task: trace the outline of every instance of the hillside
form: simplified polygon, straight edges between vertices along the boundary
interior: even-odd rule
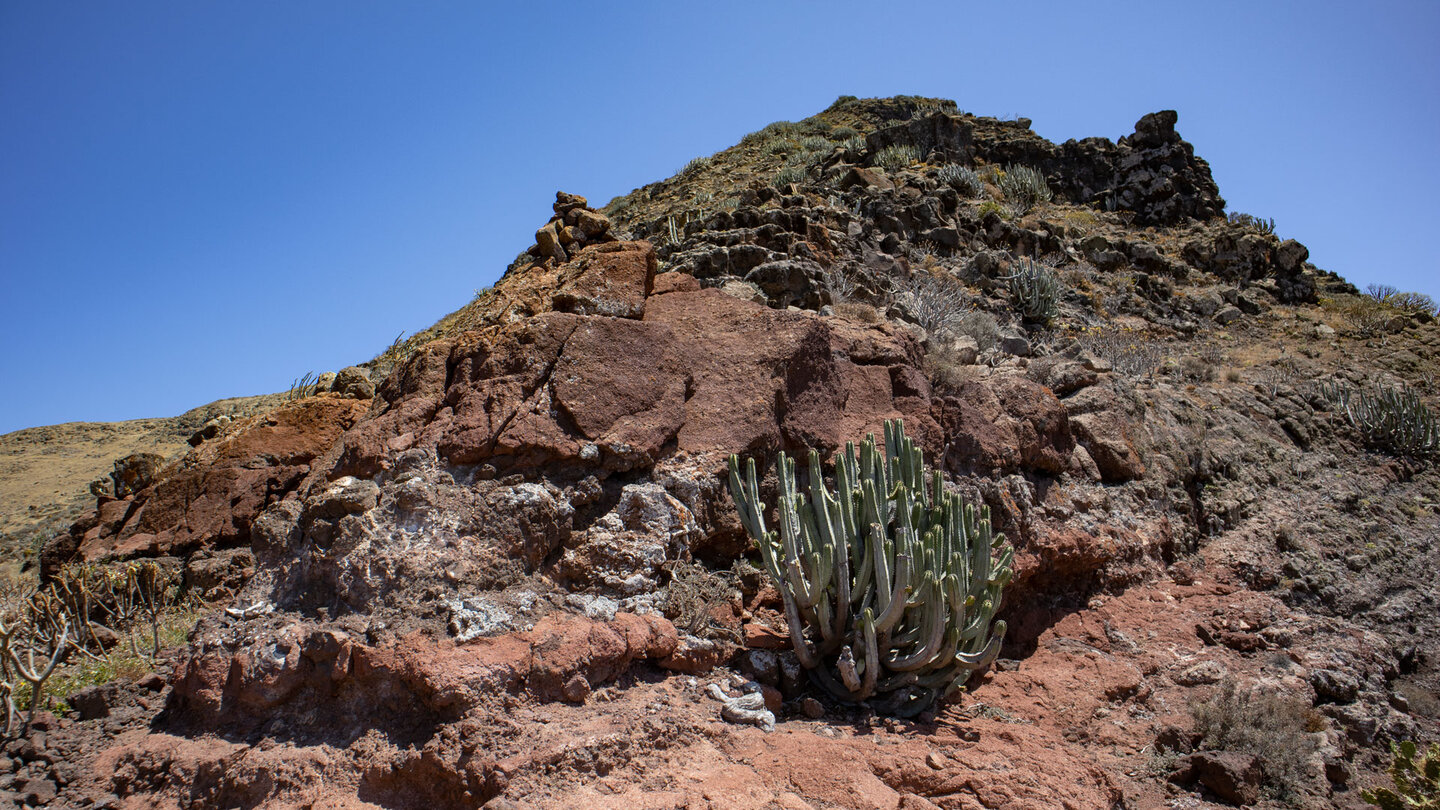
[[[1433,302],[1379,291],[1369,296],[1311,263],[1306,246],[1255,215],[1228,213],[1206,163],[1179,134],[1176,112],[1146,114],[1127,137],[1048,143],[1018,121],[972,117],[943,99],[842,99],[815,117],[773,125],[599,209],[565,191],[500,281],[439,323],[301,396],[216,428],[136,493],[108,493],[45,544],[37,568],[53,588],[145,559],[172,582],[173,617],[191,632],[126,675],[73,663],[57,675],[56,708],[0,787],[33,804],[121,806],[944,808],[1361,807],[1360,789],[1385,783],[1390,741],[1440,739],[1440,624],[1435,617],[1440,491],[1433,412],[1440,333]],[[844,474],[873,478],[844,490],[832,465],[868,433],[892,437],[896,419],[937,476],[925,477],[901,441]],[[774,505],[786,486],[823,501],[804,466],[812,448],[836,499],[783,520]],[[760,475],[736,509],[730,455],[754,459]],[[902,500],[933,485],[984,511]],[[759,553],[755,514],[787,535]],[[780,452],[801,459],[798,485],[775,471]]]

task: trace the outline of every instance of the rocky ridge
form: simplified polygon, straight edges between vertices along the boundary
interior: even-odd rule
[[[1364,451],[1309,380],[1433,369],[1438,330],[1427,317],[1404,318],[1384,340],[1353,334],[1325,301],[1354,291],[1308,263],[1304,245],[1227,219],[1208,167],[1176,133],[1174,112],[1146,115],[1127,138],[1047,144],[1020,121],[997,123],[928,100],[844,100],[806,123],[771,127],[678,176],[596,209],[564,192],[533,246],[490,291],[404,349],[368,399],[358,377],[259,417],[214,427],[180,463],[110,494],[44,550],[44,574],[140,556],[173,558],[189,587],[232,608],[206,614],[172,662],[161,715],[102,752],[92,738],[85,772],[65,775],[65,801],[122,805],[573,806],[858,807],[1151,807],[1169,802],[1359,806],[1357,786],[1377,778],[1384,740],[1436,735],[1434,586],[1417,573],[1434,564],[1435,471]],[[953,486],[989,508],[1018,551],[1002,662],[958,704],[909,724],[815,699],[799,676],[774,591],[733,563],[748,548],[725,487],[725,457],[834,449],[899,417]],[[1206,734],[1194,704],[1219,706],[1230,683],[1282,701],[1289,726],[1268,729],[1296,761]],[[939,180],[947,162],[977,168],[1031,165],[1043,171],[1056,199],[1025,213],[1006,209],[991,180],[973,195]],[[1006,280],[1023,259],[1054,267],[1066,290],[1050,328],[1019,318]],[[722,723],[705,686],[729,687],[733,670],[783,718],[777,733]],[[706,567],[725,587],[690,610],[682,602]],[[60,717],[52,737],[83,740],[93,720]],[[950,312],[931,317],[934,290],[948,290]],[[895,146],[914,150],[901,164],[880,157]],[[777,158],[800,170],[771,182]],[[16,773],[45,772],[20,755]]]

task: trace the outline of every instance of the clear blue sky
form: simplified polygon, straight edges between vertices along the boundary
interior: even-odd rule
[[[977,114],[1028,117],[1047,139],[1125,135],[1147,111],[1178,109],[1180,133],[1209,161],[1230,208],[1276,219],[1280,234],[1306,242],[1316,263],[1361,285],[1381,281],[1440,297],[1436,252],[1440,60],[1440,3],[783,3],[550,4],[503,11],[482,2],[142,2],[4,1],[0,11],[0,376],[0,432],[41,424],[172,415],[217,398],[284,390],[296,376],[369,359],[402,331],[421,330],[492,282],[546,219],[557,188],[586,195],[597,204],[662,177],[776,119],[799,119],[825,108],[839,95],[916,94],[950,98]]]

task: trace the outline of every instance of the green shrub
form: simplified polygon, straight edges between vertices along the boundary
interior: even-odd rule
[[[777,189],[782,189],[792,184],[799,183],[805,180],[808,175],[806,171],[803,167],[795,165],[786,165],[779,170],[774,179],[773,186]]]
[[[1415,292],[1403,292],[1392,286],[1371,284],[1367,287],[1366,296],[1376,302],[1408,313],[1423,313],[1433,315],[1440,314],[1440,309],[1430,296]]]
[[[880,150],[875,157],[875,164],[887,170],[896,170],[907,167],[920,161],[921,157],[918,148],[912,145],[904,144],[894,144]]]
[[[687,174],[702,170],[710,165],[712,159],[710,157],[702,156],[690,160],[682,169],[681,174]]]
[[[1376,790],[1365,790],[1360,793],[1363,800],[1386,810],[1440,810],[1440,744],[1430,744],[1418,764],[1415,759],[1420,750],[1413,741],[1405,741],[1398,744],[1392,743],[1392,763],[1388,771],[1397,789],[1380,788]]]
[[[1322,384],[1321,393],[1344,414],[1348,423],[1358,431],[1369,445],[1398,456],[1427,461],[1440,456],[1440,424],[1435,415],[1414,390],[1407,386],[1393,387],[1379,385],[1366,389],[1356,389],[1340,384]]]
[[[1228,221],[1232,224],[1251,229],[1265,235],[1273,235],[1275,231],[1275,222],[1273,218],[1264,219],[1240,212],[1230,212],[1227,216]]]
[[[972,170],[957,164],[947,164],[938,171],[937,180],[942,183],[950,186],[970,198],[982,196],[984,192],[984,185],[979,175]]]
[[[997,184],[1006,200],[1018,214],[1027,213],[1040,203],[1050,201],[1053,196],[1042,172],[1032,167],[1019,165],[1010,165],[1002,173],[998,173]]]
[[[992,534],[987,507],[974,508],[957,494],[944,490],[940,473],[926,470],[922,455],[897,421],[886,422],[883,455],[872,434],[857,449],[852,441],[837,459],[834,493],[824,484],[818,452],[810,451],[807,492],[797,490],[795,463],[783,452],[777,457],[779,531],[768,530],[754,459],[747,461],[747,474],[742,476],[739,456],[729,457],[729,485],[743,525],[759,546],[764,565],[782,597],[793,646],[800,661],[817,683],[843,702],[860,702],[875,698],[879,710],[912,717],[962,687],[974,672],[988,667],[998,653],[1006,627],[1003,621],[992,623],[1011,573],[1013,551],[1002,535]]]
[[[1018,266],[1013,275],[1009,276],[1010,290],[1016,306],[1026,320],[1036,323],[1047,324],[1058,315],[1060,299],[1063,291],[1063,286],[1050,268],[1025,258],[1023,265]]]

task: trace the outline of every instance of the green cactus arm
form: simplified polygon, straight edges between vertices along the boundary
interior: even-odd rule
[[[999,654],[1007,626],[1005,621],[1001,620],[996,623],[989,641],[983,649],[974,653],[957,653],[953,659],[956,665],[964,669],[974,670],[987,668]]]
[[[946,602],[942,589],[933,576],[929,575],[920,589],[927,595],[921,626],[921,636],[924,642],[909,655],[895,655],[885,661],[886,665],[890,670],[902,672],[918,669],[930,663],[943,644],[946,631],[945,615],[946,611]]]
[[[784,588],[780,589],[792,645],[802,666],[807,669],[814,669],[819,663],[814,650],[804,636],[804,626],[794,599]]]
[[[895,558],[895,579],[889,600],[883,603],[877,603],[881,610],[881,615],[875,620],[876,632],[888,634],[902,618],[907,601],[911,575],[909,555],[897,554]]]

